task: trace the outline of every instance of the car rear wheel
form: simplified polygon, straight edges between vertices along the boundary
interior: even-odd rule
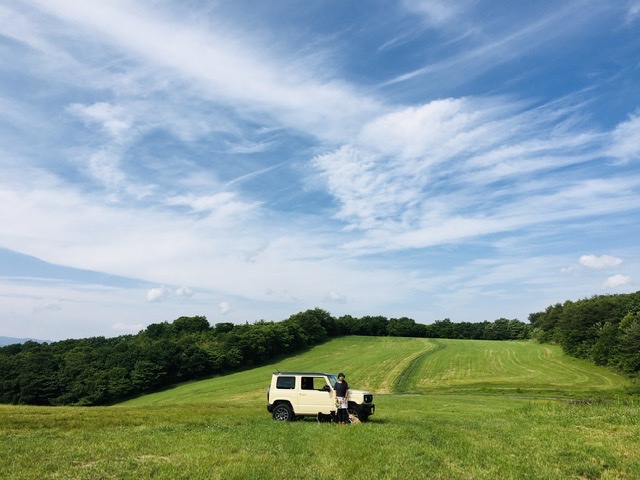
[[[294,416],[292,408],[286,403],[281,403],[274,407],[273,414],[273,419],[280,421],[294,421]]]

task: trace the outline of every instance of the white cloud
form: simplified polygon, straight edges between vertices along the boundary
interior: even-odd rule
[[[231,303],[227,301],[224,301],[219,303],[219,311],[222,316],[226,315],[231,311],[232,307]]]
[[[146,296],[148,302],[159,302],[167,299],[173,296],[180,298],[191,298],[194,294],[191,288],[184,286],[179,287],[174,290],[165,286],[149,289]]]
[[[164,287],[151,288],[147,293],[146,296],[148,302],[158,302],[163,300],[171,296],[172,292],[170,288]]]
[[[572,265],[568,267],[563,267],[560,269],[561,273],[571,273],[575,271],[577,267],[577,266]]]
[[[639,18],[640,18],[640,1],[635,0],[629,2],[629,6],[627,12],[626,19],[627,23],[631,23],[635,21]]]
[[[239,143],[233,143],[227,142],[227,153],[247,154],[258,153],[268,150],[273,144],[273,142],[251,142],[246,141]]]
[[[213,212],[218,218],[227,217],[239,216],[252,211],[256,209],[259,205],[256,203],[251,204],[237,199],[233,192],[221,192],[209,195],[195,195],[193,194],[170,197],[166,200],[166,204],[172,206],[185,206],[196,212]]]
[[[424,66],[397,76],[388,81],[383,85],[390,85],[414,79],[421,76],[427,76],[427,80],[421,82],[421,88],[428,88],[430,84],[444,83],[456,85],[462,84],[500,65],[516,59],[521,62],[531,53],[559,39],[569,38],[571,34],[582,34],[581,30],[591,28],[610,7],[604,3],[590,2],[588,10],[584,8],[583,2],[566,2],[554,10],[543,9],[539,11],[532,9],[528,15],[506,16],[500,20],[509,19],[503,24],[497,18],[490,22],[480,22],[473,18],[473,13],[485,12],[481,2],[471,1],[446,2],[439,0],[405,0],[404,5],[410,11],[423,15],[428,26],[436,27],[445,32],[453,32],[454,38],[450,39],[454,43],[466,38],[466,48],[459,49],[457,54],[441,58],[437,56]]]
[[[190,288],[185,286],[180,286],[182,287],[177,288],[175,292],[176,297],[186,298],[190,298],[192,297],[194,293],[193,292]]]
[[[324,300],[333,303],[346,303],[347,301],[347,297],[339,293],[334,290],[332,290],[326,293]]]
[[[500,98],[465,98],[433,101],[418,107],[411,107],[374,118],[363,126],[360,134],[349,144],[314,158],[313,164],[338,202],[337,218],[348,223],[349,228],[363,231],[365,237],[347,244],[362,251],[421,247],[522,228],[538,224],[631,209],[640,201],[635,186],[638,182],[637,176],[582,177],[572,178],[559,175],[546,175],[547,171],[594,162],[604,139],[599,132],[577,131],[570,107],[553,104],[527,111],[523,105]]]
[[[452,2],[444,0],[403,0],[403,4],[406,9],[412,12],[423,16],[428,25],[440,26],[457,17],[465,5],[469,3],[468,1],[462,1]]]
[[[40,2],[40,7],[61,20],[82,26],[81,30],[74,29],[75,34],[97,37],[117,48],[127,52],[130,59],[143,59],[148,69],[155,65],[165,77],[167,68],[180,80],[186,80],[197,92],[222,105],[234,104],[236,111],[251,117],[268,117],[288,127],[325,138],[349,138],[354,125],[380,110],[380,104],[372,97],[368,97],[344,82],[326,78],[326,66],[317,66],[313,58],[305,62],[303,58],[293,63],[279,58],[266,49],[263,39],[249,37],[246,32],[240,37],[222,26],[206,30],[198,25],[186,25],[172,18],[173,13],[160,9],[146,10],[137,3],[122,2],[117,4],[102,2],[93,6],[65,0],[56,2]]]
[[[0,69],[29,80],[29,93],[0,99],[9,115],[0,128],[0,224],[0,245],[53,263],[172,286],[149,289],[146,303],[139,290],[104,292],[91,302],[79,288],[62,297],[51,291],[34,293],[33,298],[60,298],[65,312],[46,311],[48,317],[73,311],[82,319],[94,301],[108,331],[117,317],[123,330],[143,319],[167,320],[179,316],[187,305],[238,322],[269,316],[278,319],[323,300],[346,313],[417,314],[416,320],[431,321],[423,300],[431,297],[462,313],[461,305],[484,296],[502,300],[484,304],[491,312],[505,306],[510,286],[546,284],[552,301],[588,295],[594,287],[581,275],[565,286],[553,275],[567,255],[541,261],[536,255],[550,238],[568,252],[621,250],[614,242],[601,245],[592,233],[623,225],[633,239],[635,222],[626,222],[640,203],[636,140],[640,135],[637,113],[611,131],[589,128],[589,119],[598,117],[575,96],[538,106],[525,99],[553,97],[510,89],[509,81],[531,84],[527,76],[544,65],[526,64],[523,54],[543,42],[575,27],[557,28],[580,1],[561,11],[532,8],[542,15],[533,20],[525,16],[493,37],[464,10],[476,2],[410,1],[405,7],[423,16],[438,32],[412,29],[416,18],[400,13],[404,21],[369,43],[397,46],[399,55],[369,78],[365,69],[370,58],[358,58],[359,71],[350,70],[344,47],[333,43],[349,31],[321,38],[310,23],[302,26],[313,45],[294,44],[271,24],[254,31],[217,16],[233,7],[207,6],[204,13],[169,2],[105,1],[91,4],[67,0],[13,2],[25,17],[0,5],[3,33],[14,39],[5,50],[13,55]],[[447,36],[453,31],[455,39],[434,43],[429,65],[416,74],[440,73],[446,82],[424,81],[417,90],[352,83],[419,68],[412,50],[430,35]],[[513,97],[490,95],[481,85],[451,89],[517,55],[523,77],[496,82],[496,92],[516,92]],[[617,266],[604,256],[576,264],[575,269]],[[473,49],[459,48],[468,30],[467,19],[478,24],[471,36],[480,41]],[[518,311],[531,300],[529,291],[511,302]],[[486,92],[483,97],[446,98],[466,92]],[[511,257],[492,257],[515,246],[520,250]],[[430,85],[438,85],[445,99],[430,94]],[[621,160],[613,169],[605,155]],[[626,272],[634,276],[635,266],[625,263]],[[638,257],[631,247],[624,258]],[[336,289],[336,278],[349,289]]]
[[[623,263],[623,260],[620,258],[607,255],[598,256],[592,255],[584,255],[579,258],[579,263],[584,266],[590,269],[602,269],[614,267],[619,265]]]
[[[121,159],[120,155],[114,152],[105,150],[98,150],[91,154],[88,163],[88,171],[93,178],[110,190],[118,190],[125,186],[126,176],[120,168],[120,163]]]
[[[605,282],[602,287],[604,289],[613,289],[628,285],[630,285],[632,281],[631,277],[627,275],[617,274],[616,275],[609,277]]]
[[[132,127],[132,119],[126,113],[122,107],[117,105],[112,105],[105,102],[98,102],[91,105],[72,104],[67,108],[73,114],[88,122],[93,122],[97,123],[107,132],[115,138],[119,138]]]
[[[635,114],[625,121],[616,126],[612,134],[611,145],[608,150],[608,154],[623,161],[636,161],[640,160],[640,115]]]
[[[409,162],[405,169],[410,170],[417,166],[422,167],[418,174],[426,167],[449,159],[462,152],[471,153],[478,150],[482,150],[506,137],[507,133],[494,123],[506,112],[498,112],[493,109],[501,104],[489,105],[469,98],[436,100],[417,107],[411,107],[379,116],[364,125],[358,138],[358,144],[366,146],[380,155],[397,157],[399,162]],[[415,160],[420,160],[420,165],[416,165]]]

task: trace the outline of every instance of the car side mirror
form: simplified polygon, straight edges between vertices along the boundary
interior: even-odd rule
[[[324,385],[324,388],[323,386],[322,391],[330,392],[331,390],[329,386],[330,385]]]

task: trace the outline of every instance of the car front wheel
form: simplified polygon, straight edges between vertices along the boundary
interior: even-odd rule
[[[349,414],[350,415],[354,415],[357,419],[362,421],[362,415],[360,410],[357,406],[353,405],[351,406],[349,406],[347,410]]]
[[[275,406],[273,412],[273,419],[280,421],[290,421],[294,420],[294,416],[292,408],[287,404],[280,404]]]

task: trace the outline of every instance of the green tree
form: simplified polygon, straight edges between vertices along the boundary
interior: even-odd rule
[[[205,316],[198,316],[188,317],[182,316],[172,322],[171,328],[173,332],[178,334],[187,333],[195,334],[208,331],[211,327]]]
[[[536,339],[542,343],[554,343],[558,341],[557,328],[562,314],[563,306],[559,303],[555,304],[555,305],[547,307],[545,311],[530,314],[528,318],[531,326],[536,332]]]
[[[357,323],[359,335],[376,336],[383,336],[390,335],[389,326],[390,321],[385,316],[362,316]]]
[[[429,325],[428,334],[429,338],[457,338],[455,331],[457,330],[454,324],[449,318],[446,318],[442,320],[436,320],[433,324]]]
[[[233,323],[228,322],[225,322],[221,323],[216,323],[215,326],[215,334],[221,334],[229,332],[233,330],[235,326]]]
[[[149,360],[138,360],[135,365],[131,373],[131,380],[136,390],[142,392],[153,389],[161,385],[161,380],[164,374],[163,368],[159,365]]]
[[[617,363],[619,368],[624,372],[628,374],[635,374],[640,372],[640,313],[628,313],[623,319],[620,325],[620,332],[619,351],[617,357]]]
[[[591,349],[591,358],[594,363],[598,365],[602,365],[615,364],[615,359],[619,348],[620,338],[620,330],[619,325],[610,322],[606,322],[598,327],[597,338]]]
[[[327,332],[323,325],[327,322],[328,312],[318,308],[313,310],[309,310],[292,315],[288,318],[289,322],[296,324],[300,327],[303,342],[305,346],[315,345],[325,341],[328,337]]]
[[[35,342],[26,342],[23,349],[20,353],[17,366],[17,382],[18,390],[17,403],[36,405],[51,405],[55,398],[59,396],[61,388],[57,380],[58,363],[51,350],[47,344],[42,344]]]
[[[407,317],[402,317],[400,318],[393,318],[389,320],[387,329],[389,336],[402,337],[411,337],[415,335],[416,329],[415,327],[416,325],[414,320]]]

